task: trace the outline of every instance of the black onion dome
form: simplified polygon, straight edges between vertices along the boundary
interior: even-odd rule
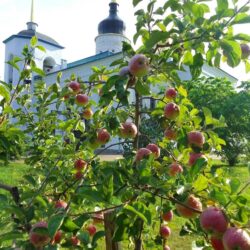
[[[35,31],[36,30],[28,29],[27,30],[23,30],[18,33],[17,35],[20,36],[31,38],[34,36],[37,36],[38,40],[46,42],[53,45],[58,45],[59,47],[59,43],[55,41],[55,40],[50,37]]]
[[[120,19],[118,15],[117,16],[118,10],[118,4],[114,2],[112,2],[108,5],[110,6],[109,14],[108,18],[105,19],[99,23],[98,28],[98,33],[100,34],[113,33],[120,34],[124,35],[126,27],[124,21]]]

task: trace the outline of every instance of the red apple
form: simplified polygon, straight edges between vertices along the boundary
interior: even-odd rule
[[[173,163],[169,166],[169,175],[172,176],[177,176],[175,175],[179,174],[183,172],[183,169],[181,165],[175,162]]]
[[[214,250],[225,250],[224,246],[223,245],[222,238],[216,235],[212,235],[210,239],[211,244]]]
[[[80,241],[77,236],[72,236],[71,239],[71,244],[74,246],[78,246],[80,243]]]
[[[130,72],[129,71],[129,67],[127,66],[123,67],[122,67],[119,72],[119,75],[122,76],[128,76]]]
[[[202,204],[199,198],[197,198],[193,195],[189,195],[185,201],[182,203],[186,205],[186,206],[181,205],[176,203],[176,209],[180,216],[184,217],[185,218],[194,218],[198,216],[199,214],[199,213],[194,211],[193,209],[200,211],[202,211]],[[191,209],[189,208],[193,208]]]
[[[88,96],[85,94],[78,94],[76,97],[76,103],[81,106],[83,106],[87,104],[89,100]]]
[[[67,205],[67,203],[66,202],[62,200],[58,200],[57,202],[56,200],[55,207],[55,208],[60,209],[66,209]]]
[[[149,69],[149,62],[146,56],[141,54],[136,54],[138,55],[133,56],[130,61],[128,66],[129,68],[129,72],[134,76],[138,77],[142,77],[146,75],[148,73]]]
[[[167,128],[164,132],[164,136],[168,139],[171,140],[175,140],[177,136],[177,135],[176,131],[171,128]]]
[[[79,83],[74,81],[73,81],[69,83],[68,88],[69,86],[70,90],[71,88],[74,93],[78,93],[79,92],[81,87]]]
[[[83,118],[87,120],[90,120],[93,116],[93,111],[89,108],[88,108],[84,110],[82,114]]]
[[[137,134],[137,128],[135,124],[131,122],[127,122],[129,121],[126,122],[121,124],[120,133],[121,137],[124,138],[135,138]]]
[[[197,131],[191,131],[193,132],[189,132],[187,136],[188,138],[188,142],[191,146],[195,146],[201,148],[202,148],[202,147],[205,142],[205,138],[201,132]]]
[[[161,237],[165,239],[168,238],[171,234],[171,230],[168,226],[164,225],[162,225],[160,229],[160,233]]]
[[[90,236],[93,236],[96,232],[97,230],[95,226],[93,225],[88,225],[87,228],[86,228],[89,233]]]
[[[177,92],[175,88],[168,88],[165,93],[165,97],[171,100],[175,98],[176,98],[177,94]]]
[[[146,148],[150,150],[153,154],[155,159],[159,158],[160,156],[160,148],[155,144],[151,144],[153,143],[149,144],[148,144]]]
[[[202,154],[204,153],[197,153],[191,152],[189,155],[189,159],[188,164],[191,166],[193,166],[196,162],[198,159],[203,158],[206,160],[208,159]]]
[[[242,229],[236,228],[237,227],[232,227],[227,229],[223,236],[223,239],[222,239],[225,250],[250,250],[250,237],[247,232]]]
[[[215,233],[219,234],[220,233],[224,233],[228,227],[228,223],[227,219],[224,214],[222,210],[216,207],[208,207],[208,208],[204,210],[200,216],[200,224],[203,230],[204,230],[211,233]]]
[[[46,245],[50,242],[51,238],[50,240],[49,234],[42,232],[35,232],[36,229],[48,229],[48,226],[46,222],[42,221],[39,222],[32,226],[31,231],[30,229],[29,237],[31,244],[37,248],[40,248]]]
[[[77,159],[74,164],[74,166],[77,171],[81,171],[82,170],[87,166],[87,162],[81,159]]]
[[[169,103],[165,106],[164,113],[165,117],[171,120],[174,120],[179,116],[180,110],[179,106],[176,104],[171,102]]]
[[[53,244],[59,244],[61,241],[63,233],[61,231],[57,231],[55,235],[54,236],[53,240],[50,242]]]
[[[250,55],[250,47],[246,44],[240,44],[242,54],[241,58],[244,59],[248,59],[248,58]]]
[[[142,159],[147,157],[148,156],[153,152],[146,148],[140,148],[137,152],[135,160],[138,162],[138,161],[142,160]]]
[[[173,211],[171,210],[169,211],[168,211],[162,214],[162,218],[163,220],[168,222],[172,220],[173,218]]]
[[[110,135],[108,131],[106,129],[102,128],[103,129],[98,130],[97,138],[97,142],[103,145],[104,144],[106,144],[110,139]]]

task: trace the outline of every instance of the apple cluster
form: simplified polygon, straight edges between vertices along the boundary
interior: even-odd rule
[[[161,152],[159,147],[155,144],[151,143],[147,145],[146,148],[142,148],[138,149],[137,153],[136,154],[135,161],[138,162],[142,160],[142,159],[146,159],[148,156],[152,154],[155,160],[156,159],[160,157],[160,152]]]
[[[29,234],[29,238],[30,242],[34,247],[38,249],[42,248],[50,243],[50,244],[54,245],[61,244],[61,243],[63,239],[67,242],[72,246],[78,246],[82,243],[81,242],[77,235],[67,236],[67,238],[61,230],[57,231],[52,238],[49,235],[48,230],[48,226],[47,222],[41,221],[32,226],[32,227]],[[84,231],[85,229],[88,233],[90,237],[92,237],[96,234],[97,230],[96,226],[92,224],[90,224],[85,226]]]
[[[232,250],[237,249],[242,250],[246,250],[250,249],[250,237],[247,232],[242,229],[235,227],[229,227],[228,219],[225,214],[220,208],[216,207],[208,207],[201,213],[200,218],[200,224],[202,229],[207,233],[211,234],[210,241],[213,249],[218,250]]]

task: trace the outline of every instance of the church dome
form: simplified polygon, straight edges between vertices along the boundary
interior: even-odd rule
[[[124,21],[120,19],[117,13],[118,13],[118,5],[116,2],[112,2],[108,5],[110,6],[109,15],[108,17],[99,23],[98,27],[98,31],[99,35],[102,34],[113,33],[120,34],[124,35],[126,27]]]
[[[60,46],[58,42],[55,41],[55,40],[48,36],[38,32],[36,32],[36,28],[37,24],[32,22],[28,22],[27,25],[28,26],[26,30],[23,30],[18,33],[17,36],[28,38],[33,38],[31,37],[35,36],[39,39],[38,40],[52,45],[59,46]]]

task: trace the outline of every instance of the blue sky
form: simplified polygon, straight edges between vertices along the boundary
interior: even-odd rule
[[[109,5],[110,0],[35,0],[34,20],[39,24],[37,31],[50,36],[66,48],[63,54],[64,58],[70,62],[76,60],[95,54],[95,44],[94,40],[97,34],[97,29],[98,23],[108,15]],[[0,41],[0,79],[3,78],[4,52],[4,45],[2,41],[14,34],[26,28],[26,23],[30,18],[30,12],[31,0],[0,0]],[[127,37],[131,40],[135,31],[135,18],[133,14],[132,0],[118,0],[120,17],[126,22],[127,30]],[[234,75],[245,78],[244,67],[237,69],[229,69],[226,67],[222,67]],[[237,32],[250,32],[246,27],[238,28]],[[215,6],[216,0],[210,1],[210,5]],[[144,6],[150,0],[144,0],[143,2]],[[246,0],[237,1],[241,4],[245,3]],[[159,2],[165,2],[165,0],[159,0]]]

